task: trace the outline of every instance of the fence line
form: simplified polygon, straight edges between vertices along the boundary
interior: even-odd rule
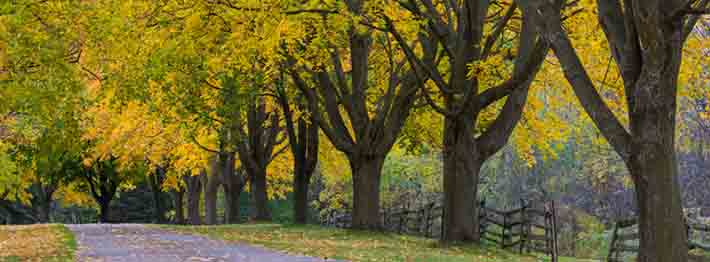
[[[484,240],[491,242],[497,245],[502,249],[512,249],[517,246],[518,252],[523,253],[537,252],[545,254],[549,256],[553,262],[558,261],[559,254],[557,237],[558,233],[557,228],[557,218],[555,205],[553,201],[545,205],[544,209],[535,208],[521,200],[521,208],[504,211],[482,206],[481,233]]]
[[[531,204],[521,200],[521,207],[510,210],[499,210],[485,205],[485,201],[480,202],[479,223],[481,239],[493,243],[503,249],[513,249],[517,247],[517,251],[521,253],[539,252],[549,256],[552,262],[557,262],[559,256],[557,235],[558,235],[557,213],[554,202],[545,203],[543,208],[533,208]],[[431,238],[440,238],[444,229],[442,223],[444,214],[441,206],[437,202],[432,202],[418,209],[408,209],[404,207],[397,209],[382,210],[381,214],[383,229],[390,232],[415,235]],[[350,226],[351,218],[349,213],[332,210],[325,216],[324,225],[345,228]]]

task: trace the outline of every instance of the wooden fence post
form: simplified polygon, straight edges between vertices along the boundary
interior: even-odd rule
[[[433,204],[435,202],[432,202],[432,203],[427,205],[426,215],[424,233],[426,238],[427,237],[432,237],[433,233],[429,231],[431,231],[431,229],[432,221],[431,221],[433,209]]]
[[[408,214],[408,203],[404,203],[401,205],[401,209],[399,213],[400,214],[399,225],[398,233],[400,234],[402,233],[404,228],[404,223],[405,225],[407,220]]]
[[[418,222],[417,220],[418,225],[416,226],[418,235],[419,234],[426,235],[425,226],[426,220],[425,213],[425,209],[423,206],[418,212]]]
[[[446,210],[445,205],[442,205],[441,217],[440,222],[440,234],[439,236],[440,240],[444,240],[445,226],[444,220],[446,216]]]
[[[558,256],[559,252],[558,247],[558,243],[557,234],[558,236],[557,227],[557,213],[556,209],[555,202],[553,199],[551,202],[551,206],[552,234],[552,262],[558,262]]]
[[[547,205],[545,205],[544,220],[544,226],[545,224],[544,232],[545,252],[551,255],[550,252],[552,248],[550,238],[551,225],[550,214],[549,210]]]
[[[608,262],[616,261],[615,256],[615,249],[619,227],[619,223],[618,221],[614,223],[614,227],[612,233],[611,241],[609,245],[609,253],[607,259]]]
[[[503,214],[502,217],[503,218],[502,225],[501,237],[501,241],[500,246],[501,244],[501,249],[505,249],[505,248],[507,244],[508,234],[507,236],[508,222],[508,216],[505,214]]]
[[[694,243],[692,239],[693,235],[692,233],[692,229],[687,221],[686,222],[686,232],[688,243],[689,251],[694,249]]]
[[[485,199],[480,201],[479,206],[479,225],[478,223],[479,231],[479,235],[482,241],[486,233],[487,228],[486,221],[487,214],[486,213],[486,203]]]
[[[519,252],[520,254],[524,253],[524,248],[526,244],[527,240],[527,234],[526,230],[528,225],[526,211],[527,206],[523,199],[522,198],[520,199],[521,205],[520,218],[520,222],[521,224],[519,225],[520,229],[519,244]]]

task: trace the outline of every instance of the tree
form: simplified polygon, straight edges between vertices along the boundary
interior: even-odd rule
[[[13,144],[12,154],[7,156],[7,160],[12,160],[10,167],[12,169],[3,174],[7,180],[7,186],[17,187],[6,192],[16,191],[14,198],[24,195],[32,196],[29,202],[34,209],[38,221],[45,223],[50,222],[51,214],[51,206],[54,200],[55,193],[64,184],[74,171],[70,163],[78,158],[78,147],[76,146],[79,141],[78,122],[74,120],[75,112],[58,103],[48,116],[44,116],[24,114],[13,117],[16,119],[6,122],[10,125],[5,139]],[[27,189],[27,194],[16,194]],[[9,153],[6,147],[3,153]],[[30,186],[19,186],[23,184]]]
[[[158,166],[154,169],[155,171],[151,174],[150,172],[146,172],[146,180],[149,185],[152,192],[153,203],[154,207],[154,222],[161,224],[166,222],[165,214],[166,210],[165,206],[163,205],[164,201],[163,190],[163,186],[167,171],[165,167]]]
[[[230,199],[240,195],[247,182],[251,185],[258,207],[257,218],[269,219],[267,204],[269,190],[267,179],[286,174],[269,173],[267,169],[276,154],[287,148],[276,148],[285,138],[281,133],[281,123],[273,102],[261,95],[271,83],[270,67],[275,60],[271,39],[278,39],[279,34],[264,33],[281,30],[277,23],[266,23],[268,17],[245,15],[259,13],[227,6],[225,2],[197,1],[193,4],[170,0],[164,5],[156,5],[151,20],[166,22],[153,24],[144,30],[148,33],[146,39],[157,38],[162,44],[158,46],[152,46],[148,61],[140,66],[146,69],[149,87],[147,96],[152,97],[148,102],[157,107],[166,108],[180,117],[169,121],[180,122],[191,140],[204,152],[210,154],[213,160],[205,182],[207,220],[213,223],[216,191],[221,183],[230,196],[228,217],[230,221],[238,221],[238,199]],[[181,13],[186,9],[187,19],[171,19],[176,12]]]
[[[623,89],[627,105],[628,129],[614,114],[599,93],[562,24],[560,1],[552,3],[537,1],[520,1],[527,15],[534,15],[533,20],[543,36],[551,45],[573,90],[587,113],[626,165],[633,179],[640,216],[640,253],[637,261],[687,261],[687,238],[684,224],[678,177],[675,141],[678,83],[683,55],[683,47],[699,18],[699,14],[706,11],[708,1],[629,1],[601,0],[596,2],[599,23],[604,30],[609,50],[623,81]]]
[[[45,2],[31,3],[12,3],[3,4],[0,8],[0,95],[3,101],[0,107],[0,114],[7,126],[3,125],[0,135],[4,141],[12,136],[14,166],[3,174],[9,185],[15,187],[14,199],[23,194],[17,194],[29,188],[13,181],[18,179],[32,185],[33,197],[31,203],[37,209],[39,221],[48,222],[50,218],[50,207],[55,193],[68,172],[65,165],[77,156],[77,145],[79,130],[77,116],[84,98],[81,92],[84,83],[81,71],[82,48],[75,25],[68,21],[75,17],[68,10],[80,8],[74,2],[63,5],[52,5]],[[59,17],[55,13],[61,13],[66,15]]]
[[[429,78],[438,91],[435,98],[426,87],[423,91],[430,105],[444,117],[443,133],[444,175],[444,229],[442,239],[446,241],[479,241],[480,237],[478,222],[478,187],[481,168],[484,162],[505,145],[522,115],[531,83],[544,60],[548,49],[547,44],[539,39],[527,15],[523,16],[519,32],[511,30],[518,5],[509,2],[504,5],[494,5],[488,1],[466,1],[453,5],[446,1],[426,1],[417,2],[402,2],[403,7],[423,21],[426,38],[422,39],[424,49],[419,56],[398,29],[395,18],[385,17],[387,28],[393,34],[421,81]],[[498,67],[505,67],[505,60],[512,61],[514,68],[510,77],[501,83],[502,77],[496,77],[494,73]],[[505,103],[498,114],[491,119],[486,119],[485,109],[504,99]],[[512,42],[504,36],[515,34],[520,40],[516,50],[512,49]],[[496,20],[487,19],[492,13]],[[443,100],[443,107],[437,104]],[[443,12],[437,7],[444,7]],[[444,56],[447,63],[442,63]]]
[[[156,112],[151,111],[149,107],[135,99],[125,102],[113,96],[105,89],[99,91],[95,99],[99,100],[84,112],[84,133],[80,135],[87,144],[84,154],[86,165],[84,169],[82,178],[89,187],[90,192],[99,204],[110,200],[115,192],[122,183],[131,183],[141,181],[147,182],[153,194],[153,201],[155,212],[155,221],[164,221],[163,215],[164,211],[162,197],[165,181],[168,176],[177,176],[193,166],[177,166],[181,159],[187,157],[179,150],[187,141],[183,138],[178,126],[163,122]],[[86,181],[88,176],[94,182],[95,190],[91,190],[91,183]],[[133,173],[145,173],[143,177],[133,177]],[[99,162],[110,161],[111,165],[94,164]],[[100,184],[105,182],[110,184],[103,188]],[[191,157],[199,157],[202,155],[193,153]]]
[[[230,224],[239,223],[241,218],[240,209],[240,201],[241,195],[250,178],[242,168],[235,168],[235,164],[236,160],[235,153],[231,152],[224,152],[219,154],[220,167],[222,170],[223,179],[225,184],[225,202],[226,206],[225,211],[225,223]]]
[[[381,7],[370,2],[352,0],[342,6],[336,3],[323,23],[319,25],[320,14],[309,14],[294,18],[305,20],[304,24],[311,26],[305,32],[315,32],[316,37],[305,36],[307,46],[290,46],[288,58],[295,84],[305,95],[309,103],[314,103],[320,111],[313,115],[313,119],[335,147],[347,156],[352,176],[353,198],[352,227],[362,229],[379,229],[381,225],[380,212],[380,185],[382,169],[387,154],[392,148],[416,100],[419,87],[413,71],[406,66],[406,62],[392,45],[391,36],[364,21],[379,20],[377,13],[381,11]],[[341,38],[345,41],[334,41]]]
[[[60,151],[53,151],[51,147],[43,147],[48,144],[40,144],[39,152],[34,152],[32,163],[34,167],[26,172],[33,175],[30,179],[32,185],[29,189],[33,197],[31,202],[33,207],[36,208],[38,215],[38,222],[43,223],[47,223],[51,222],[51,207],[54,200],[54,195],[60,188],[71,177],[71,173],[76,172],[71,162],[77,160],[76,152]],[[49,152],[44,151],[49,149]]]
[[[308,215],[308,198],[310,181],[318,161],[319,129],[317,124],[312,118],[313,114],[318,114],[316,103],[307,103],[303,97],[295,104],[300,114],[294,117],[294,112],[291,108],[291,104],[285,90],[284,85],[285,79],[281,79],[277,86],[278,99],[283,113],[291,153],[294,157],[294,170],[293,179],[294,201],[294,222],[300,224],[306,224]],[[300,81],[300,77],[296,76],[293,81]],[[299,82],[298,85],[305,85]]]
[[[116,159],[112,157],[112,159],[94,161],[87,163],[81,163],[81,170],[79,173],[78,177],[88,188],[89,192],[99,207],[99,222],[106,223],[111,222],[110,210],[110,205],[121,185],[125,181],[119,172]]]
[[[278,115],[268,112],[266,108],[264,98],[257,98],[256,102],[248,107],[247,120],[236,121],[235,124],[247,126],[243,130],[242,127],[237,128],[240,135],[238,136],[240,141],[236,144],[239,159],[250,179],[251,191],[255,204],[256,213],[254,219],[259,220],[271,220],[271,215],[267,205],[268,198],[267,191],[267,168],[273,159],[285,149],[285,146],[280,149],[275,147],[283,141],[280,137],[281,128]]]
[[[200,176],[205,176],[204,170],[198,175],[187,174],[183,178],[185,182],[187,190],[187,223],[191,225],[198,225],[202,224],[200,214],[200,193],[202,192],[202,188]]]

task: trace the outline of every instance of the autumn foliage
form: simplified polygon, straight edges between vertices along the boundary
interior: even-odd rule
[[[288,0],[244,1],[132,1],[102,0],[94,1],[7,1],[0,4],[0,199],[41,207],[41,220],[49,220],[52,202],[98,207],[105,220],[116,194],[150,183],[156,202],[170,193],[173,209],[157,205],[159,222],[169,213],[179,222],[201,223],[204,208],[206,224],[217,223],[217,196],[222,196],[227,210],[224,221],[239,222],[242,192],[248,192],[255,209],[252,219],[272,220],[269,200],[294,197],[296,222],[304,223],[328,209],[351,210],[353,228],[380,230],[382,208],[396,201],[395,189],[417,183],[444,205],[443,240],[480,242],[477,219],[480,186],[506,147],[525,168],[534,169],[570,153],[583,159],[585,175],[602,182],[611,171],[611,159],[630,172],[625,184],[635,189],[642,229],[642,251],[677,261],[686,259],[661,238],[685,243],[680,232],[682,213],[676,154],[698,141],[677,134],[689,134],[708,121],[708,34],[707,1],[622,1],[618,0],[540,1],[358,0],[292,1]],[[610,157],[596,158],[595,148],[603,148]],[[677,226],[666,230],[651,229],[670,223]],[[641,261],[667,261],[643,255]],[[570,141],[584,141],[577,147],[569,146]],[[697,122],[685,121],[691,114]]]

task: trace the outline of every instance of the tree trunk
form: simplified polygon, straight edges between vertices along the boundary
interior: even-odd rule
[[[217,196],[220,182],[219,179],[220,174],[220,170],[218,170],[217,165],[214,165],[209,175],[203,176],[204,180],[203,183],[205,187],[204,190],[205,217],[205,223],[208,225],[213,225],[217,224]]]
[[[308,199],[309,181],[310,174],[305,174],[305,169],[304,171],[300,166],[294,174],[294,222],[297,224],[306,224],[308,216]]]
[[[235,154],[226,152],[219,155],[219,163],[224,186],[225,210],[225,224],[232,224],[239,223],[241,219],[240,210],[240,198],[246,184],[242,171],[236,172],[234,163],[235,161]]]
[[[271,221],[271,216],[268,204],[267,186],[266,179],[266,170],[255,170],[255,171],[252,177],[251,184],[252,194],[255,206],[255,211],[254,220],[259,221]]]
[[[201,224],[200,211],[200,197],[202,189],[202,186],[200,182],[200,176],[195,176],[189,175],[185,178],[187,186],[187,203],[188,223],[192,225],[197,225]]]
[[[51,207],[51,201],[41,201],[41,203],[39,203],[39,214],[38,218],[40,223],[49,223],[50,221]]]
[[[180,190],[181,191],[175,190],[173,192],[175,203],[174,202],[175,210],[175,219],[174,223],[177,224],[185,224],[184,208],[183,203],[184,191]]]
[[[231,185],[225,187],[225,206],[226,204],[225,213],[225,224],[233,224],[240,223],[241,219],[240,208],[240,200],[241,194],[243,190],[244,185],[232,183]]]
[[[683,214],[676,168],[674,154],[667,151],[662,153],[645,151],[639,154],[639,158],[645,158],[649,160],[642,163],[637,161],[629,167],[631,173],[634,177],[635,190],[637,203],[639,208],[640,250],[639,262],[683,261],[687,261],[687,238],[685,225],[683,221]]]
[[[35,183],[32,187],[33,191],[33,197],[31,203],[36,212],[38,216],[37,218],[39,223],[49,223],[51,219],[51,207],[53,199],[53,195],[56,190],[57,186],[50,184]]]
[[[480,241],[479,223],[478,188],[479,174],[482,162],[476,154],[475,142],[472,136],[471,123],[462,117],[457,118],[447,118],[445,122],[444,137],[444,180],[443,229],[442,241],[471,241],[476,242]]]
[[[149,182],[151,188],[154,207],[154,221],[159,224],[165,222],[165,212],[163,204],[162,192],[161,188],[165,172],[164,169],[160,167],[156,169],[156,173],[151,176],[149,174]]]
[[[213,182],[216,179],[212,178],[208,178],[206,182],[204,194],[205,214],[205,223],[208,225],[213,225],[217,224],[217,196],[219,183]]]
[[[159,224],[161,224],[165,222],[164,211],[164,209],[162,201],[161,192],[159,188],[153,188],[152,197],[153,197],[154,209],[154,221]]]
[[[318,160],[319,128],[312,117],[307,121],[303,115],[294,123],[292,110],[291,112],[287,96],[283,90],[279,89],[279,99],[286,124],[286,132],[288,136],[290,149],[294,158],[294,176],[293,180],[294,196],[294,204],[293,209],[294,219],[294,223],[299,224],[306,224],[308,219],[308,195],[310,180]],[[316,105],[310,104],[307,108],[300,104],[298,105],[302,109],[306,108],[310,112],[311,116],[318,114]],[[296,132],[296,123],[298,127],[298,132]]]
[[[631,96],[633,100],[630,110],[630,121],[633,135],[632,153],[627,165],[634,180],[637,205],[639,210],[640,255],[637,260],[641,262],[686,261],[688,251],[686,229],[684,223],[675,146],[675,124],[678,65],[680,65],[679,53],[668,57],[675,57],[658,68],[649,65],[645,69],[651,72],[655,71],[658,75],[648,74],[638,80],[636,90]]]
[[[381,173],[386,156],[373,156],[350,159],[353,183],[353,198],[352,227],[355,229],[370,230],[380,230],[382,226],[380,215],[380,191]]]
[[[98,200],[99,208],[100,208],[99,221],[101,223],[110,223],[110,203],[112,198],[104,197],[103,197]]]

